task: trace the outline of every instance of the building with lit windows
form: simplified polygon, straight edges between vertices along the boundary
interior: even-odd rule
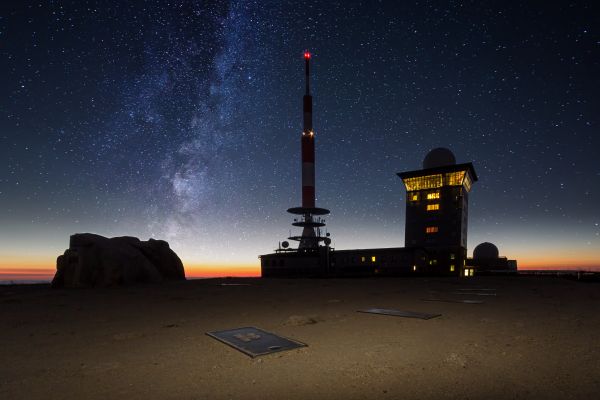
[[[455,157],[451,151],[445,148],[436,148],[429,152],[424,160],[423,169],[399,173],[407,192],[406,203],[405,247],[410,248],[421,248],[426,250],[429,257],[428,272],[443,274],[463,274],[467,255],[468,205],[468,197],[472,186],[478,179],[472,163],[456,164]]]
[[[472,163],[457,164],[454,156],[449,149],[438,148],[429,152],[424,160],[422,169],[398,173],[406,189],[405,247],[338,250],[331,247],[328,241],[313,251],[290,249],[288,242],[283,242],[274,253],[260,256],[262,277],[354,276],[435,275],[473,276],[476,270],[498,268],[514,268],[516,261],[504,262],[498,257],[481,257],[467,258],[468,206],[468,197],[472,186],[478,179]]]

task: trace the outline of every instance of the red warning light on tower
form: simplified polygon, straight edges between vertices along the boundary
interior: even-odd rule
[[[311,54],[307,51],[304,52],[304,57],[305,59],[309,59],[311,58]]]

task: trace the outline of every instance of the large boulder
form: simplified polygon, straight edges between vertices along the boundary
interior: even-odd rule
[[[134,237],[123,237],[107,238],[99,235],[88,233],[71,235],[69,248],[62,255],[57,258],[57,271],[52,282],[52,287],[86,287],[126,285],[141,282],[157,283],[166,280],[185,280],[184,268],[180,259],[165,241],[151,239],[147,241],[142,241]]]

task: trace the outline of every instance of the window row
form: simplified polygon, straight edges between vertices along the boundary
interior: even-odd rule
[[[409,191],[438,188],[444,186],[459,186],[465,184],[470,188],[471,181],[465,182],[466,171],[457,171],[448,173],[406,178],[403,180],[407,191]]]
[[[436,192],[431,192],[426,195],[427,200],[431,200],[440,199],[440,192],[438,191],[434,191]],[[419,201],[419,193],[417,192],[409,195],[409,200],[413,202]]]

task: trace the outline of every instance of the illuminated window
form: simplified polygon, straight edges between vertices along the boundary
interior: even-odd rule
[[[426,227],[426,233],[429,234],[433,233],[437,233],[439,229],[438,228],[437,226],[432,226],[430,227]]]
[[[466,171],[459,171],[442,174],[438,174],[406,178],[403,180],[407,191],[411,191],[438,188],[444,186],[461,186],[464,182],[469,191],[471,181],[465,182]]]
[[[427,211],[430,211],[439,210],[439,204],[435,203],[437,204],[428,204],[427,207]]]
[[[450,272],[454,272],[455,270],[455,266],[456,265],[452,264],[450,266]]]
[[[428,200],[435,199],[439,199],[440,197],[440,192],[438,191],[434,192],[432,192],[427,194],[427,198]]]
[[[469,174],[466,174],[464,181],[464,185],[468,193],[470,191],[471,187],[471,179]]]
[[[372,262],[376,262],[376,256],[372,256],[371,259]]]
[[[465,175],[466,171],[460,171],[456,172],[446,173],[444,177],[444,183],[445,185],[458,186],[462,185]]]
[[[419,196],[418,193],[414,193],[409,195],[410,201],[417,201],[419,200]]]
[[[453,253],[450,254],[450,259],[453,260],[455,259],[455,254]]]
[[[365,262],[365,258],[363,255],[361,258],[361,262]]]
[[[443,179],[441,174],[434,175],[424,176],[408,178],[404,179],[404,181],[407,191],[421,190],[426,189],[432,189],[441,187],[443,183]]]

